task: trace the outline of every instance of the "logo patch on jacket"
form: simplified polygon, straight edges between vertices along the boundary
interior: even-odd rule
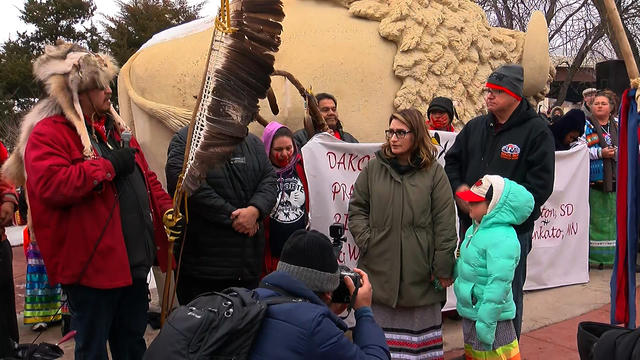
[[[586,140],[588,147],[591,147],[599,143],[599,139],[597,133],[593,133],[586,135]]]
[[[519,158],[520,150],[519,146],[518,146],[514,144],[507,144],[501,148],[501,152],[500,157],[504,159],[511,160],[516,160]]]
[[[234,165],[237,164],[246,164],[246,159],[243,155],[242,157],[233,157],[229,160],[230,164]]]

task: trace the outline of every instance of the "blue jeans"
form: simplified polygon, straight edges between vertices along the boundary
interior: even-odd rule
[[[516,315],[513,320],[513,324],[516,332],[516,336],[520,339],[523,311],[523,288],[526,278],[526,268],[527,258],[532,246],[532,230],[528,231],[517,235],[519,240],[521,249],[520,260],[515,270],[512,286],[513,299],[516,307]]]
[[[147,322],[148,302],[148,285],[145,279],[134,279],[131,286],[112,289],[99,289],[76,285],[66,285],[63,290],[67,293],[71,315],[71,329],[77,331],[75,338],[75,359],[108,360],[106,343],[109,342],[110,351],[113,360],[138,360],[142,358],[146,349],[146,344],[144,338]]]

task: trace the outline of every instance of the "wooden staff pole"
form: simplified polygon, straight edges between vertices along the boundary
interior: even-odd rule
[[[638,70],[638,67],[634,59],[630,44],[627,37],[619,14],[616,6],[613,0],[604,0],[604,4],[606,9],[607,17],[611,25],[614,32],[614,35],[621,51],[628,75],[631,80],[640,78],[640,74]]]
[[[218,28],[214,26],[212,37],[208,50],[204,73],[202,77],[200,91],[193,111],[191,120],[188,129],[187,141],[184,154],[182,170],[178,180],[175,192],[173,198],[173,212],[170,219],[166,218],[166,213],[163,219],[168,238],[168,249],[167,256],[168,260],[167,271],[165,275],[165,282],[162,296],[160,321],[162,327],[171,311],[176,291],[176,287],[171,287],[173,276],[174,252],[175,236],[168,227],[176,224],[182,218],[181,209],[181,205],[186,195],[182,186],[184,173],[187,167],[194,129],[198,112],[202,99],[210,62],[211,58],[212,49],[214,45]],[[225,8],[225,1],[227,1],[228,8],[228,0],[221,0],[222,1],[221,10]],[[179,280],[175,277],[175,285]],[[215,22],[219,22],[218,17]],[[178,262],[177,267],[181,266]]]

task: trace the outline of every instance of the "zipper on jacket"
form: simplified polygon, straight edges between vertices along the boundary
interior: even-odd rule
[[[487,172],[492,161],[494,157],[495,147],[498,141],[497,142],[498,135],[495,131],[495,127],[492,120],[489,125],[489,131],[488,131],[490,138],[488,144],[485,148],[481,159],[483,163],[485,173]]]
[[[403,243],[404,221],[403,222],[404,216],[404,194],[405,190],[404,183],[404,175],[399,175],[401,187],[400,185],[401,191],[401,203],[400,222],[401,226],[400,241],[400,249],[399,256],[400,270],[398,282],[398,291],[395,297],[394,308],[397,304],[399,299],[400,285],[402,277],[402,259]]]
[[[474,236],[476,232],[477,232],[480,225],[479,223],[475,228],[472,233],[469,237],[469,238],[465,247],[468,248],[471,240]],[[472,228],[474,226],[473,222],[472,224]],[[473,219],[472,221],[474,221]]]

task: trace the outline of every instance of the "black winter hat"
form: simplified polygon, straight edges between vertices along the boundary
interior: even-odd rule
[[[337,288],[340,282],[340,273],[338,263],[334,254],[332,245],[330,239],[322,233],[314,230],[308,231],[302,229],[294,232],[284,244],[277,270],[287,273],[303,283],[311,290],[315,292],[332,292]]]
[[[565,137],[570,131],[578,131],[578,136],[582,136],[584,134],[586,118],[584,112],[579,109],[572,109],[549,126],[554,136],[556,144],[556,150],[568,150],[571,146],[564,145],[563,142]]]
[[[455,111],[452,100],[446,97],[434,97],[430,103],[427,112],[427,119],[433,110],[441,110],[445,112],[449,115],[450,120],[454,120],[454,115],[457,117],[456,111]]]
[[[487,87],[505,91],[505,92],[518,100],[521,100],[523,96],[524,71],[522,65],[512,64],[507,64],[499,67],[489,76],[486,85]]]

